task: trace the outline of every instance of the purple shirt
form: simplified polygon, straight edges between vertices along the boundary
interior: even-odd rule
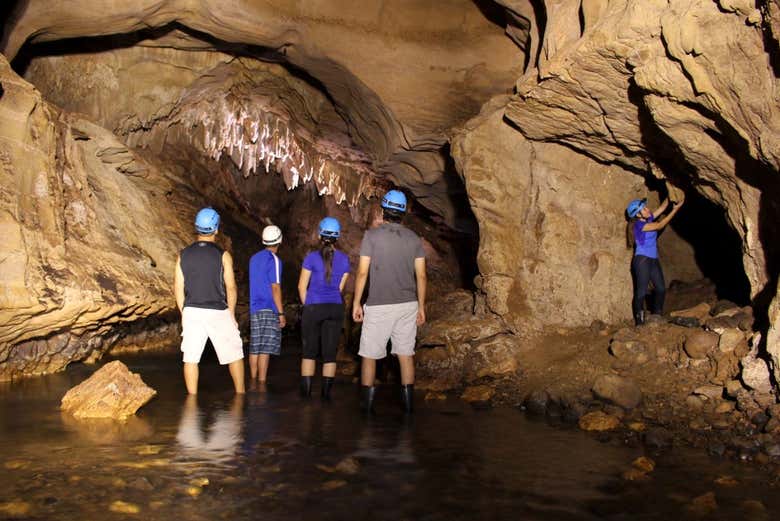
[[[646,221],[636,220],[634,223],[635,255],[640,255],[656,259],[658,258],[657,241],[658,231],[643,231],[642,228],[647,224],[654,221],[654,216],[651,215]]]
[[[332,261],[330,282],[325,280],[325,266],[323,260],[319,251],[314,251],[309,253],[304,260],[302,267],[312,272],[306,295],[305,305],[330,303],[333,304],[339,304],[343,302],[341,294],[339,290],[339,285],[344,274],[349,273],[350,266],[348,256],[339,250],[334,250]]]

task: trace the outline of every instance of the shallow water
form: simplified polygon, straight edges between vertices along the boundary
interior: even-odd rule
[[[511,408],[477,410],[455,398],[427,403],[418,396],[416,413],[411,418],[400,414],[394,387],[381,388],[375,417],[366,418],[357,413],[358,397],[354,385],[337,384],[333,402],[303,401],[297,394],[296,357],[285,356],[272,362],[270,384],[265,392],[249,392],[243,399],[233,397],[228,372],[211,361],[202,363],[200,396],[194,401],[185,397],[178,356],[169,354],[120,358],[160,394],[127,423],[76,421],[58,412],[59,401],[67,389],[85,379],[96,367],[73,365],[65,373],[0,385],[0,516],[36,519],[127,519],[129,509],[148,519],[362,519],[393,520],[511,519],[664,519],[696,518],[692,499],[712,491],[717,507],[705,519],[779,519],[780,495],[760,469],[736,462],[712,459],[700,451],[679,449],[649,455],[659,464],[648,482],[625,482],[620,476],[644,450],[601,442],[580,430],[552,427]],[[715,483],[726,475],[728,486]]]

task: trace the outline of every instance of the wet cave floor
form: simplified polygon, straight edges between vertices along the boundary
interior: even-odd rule
[[[178,353],[132,355],[119,358],[159,393],[128,422],[78,422],[58,412],[62,395],[98,368],[75,363],[63,373],[0,385],[0,519],[125,519],[129,518],[206,520],[221,519],[370,519],[374,520],[533,519],[777,519],[780,514],[780,495],[760,469],[736,461],[712,458],[700,450],[676,448],[653,454],[640,447],[627,447],[572,428],[555,427],[530,418],[516,408],[477,409],[453,397],[443,401],[425,401],[418,395],[416,414],[405,417],[398,408],[397,390],[390,384],[380,387],[376,415],[368,418],[359,414],[356,386],[338,382],[332,403],[298,397],[298,359],[294,339],[287,339],[283,356],[272,361],[270,382],[265,392],[252,391],[240,399],[233,395],[228,374],[212,357],[201,364],[201,391],[196,400],[185,398]],[[656,468],[642,481],[628,481],[621,476],[643,454],[655,460]]]

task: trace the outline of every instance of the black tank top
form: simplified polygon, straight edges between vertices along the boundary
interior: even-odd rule
[[[205,241],[198,241],[183,249],[180,253],[180,265],[184,277],[185,307],[191,307],[222,310],[227,308],[227,303],[224,282],[222,258],[223,250],[213,243]]]

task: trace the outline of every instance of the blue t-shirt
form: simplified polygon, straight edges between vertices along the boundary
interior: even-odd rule
[[[654,216],[651,215],[646,221],[638,220],[634,222],[635,255],[640,255],[656,259],[658,258],[657,241],[658,231],[642,231],[642,229],[646,224],[654,221]]]
[[[303,261],[302,267],[312,272],[306,295],[306,301],[304,305],[334,303],[341,303],[343,302],[339,287],[340,282],[344,274],[349,273],[350,266],[348,256],[344,253],[334,249],[332,261],[330,282],[326,281],[325,276],[325,266],[323,260],[319,251],[310,252]]]
[[[282,264],[278,257],[268,249],[264,249],[252,256],[249,263],[250,308],[250,313],[254,313],[261,310],[266,309],[277,311],[276,306],[273,300],[271,284],[281,284],[282,268]]]

